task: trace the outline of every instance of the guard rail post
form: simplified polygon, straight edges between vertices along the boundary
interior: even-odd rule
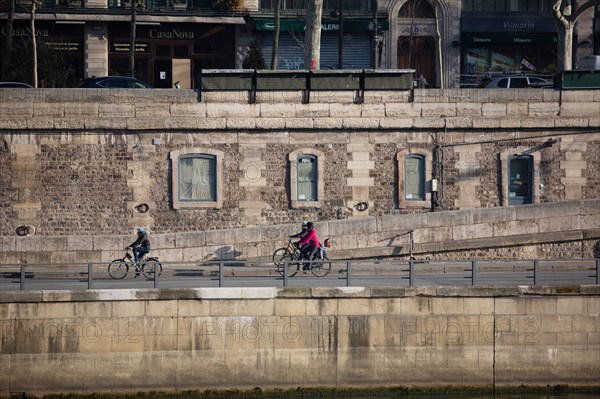
[[[92,289],[93,287],[93,266],[90,262],[88,265],[88,289]]]
[[[347,272],[346,285],[348,287],[350,287],[352,283],[351,280],[351,274],[352,262],[350,261],[348,261],[346,265],[347,265],[347,267],[346,274]]]
[[[25,290],[25,267],[27,263],[28,262],[24,261],[21,263],[20,270],[20,290],[23,291]]]
[[[476,260],[472,260],[471,262],[472,282],[472,286],[476,285],[477,281],[477,264]]]
[[[539,260],[534,260],[533,276],[534,284],[535,285],[539,284],[538,283],[539,273]]]
[[[288,286],[288,280],[289,276],[288,275],[288,268],[289,264],[287,260],[285,260],[283,266],[284,267],[283,274],[283,286],[286,287]]]
[[[414,259],[410,259],[409,262],[409,287],[412,287],[414,284]]]
[[[219,287],[223,287],[224,285],[224,263],[222,260],[219,264]]]
[[[155,288],[159,288],[159,277],[160,271],[157,262],[153,262],[150,264],[154,267],[153,274],[153,287]]]

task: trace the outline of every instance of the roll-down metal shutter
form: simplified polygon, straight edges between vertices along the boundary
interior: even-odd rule
[[[371,38],[369,33],[353,33],[344,35],[343,46],[343,69],[362,69],[371,67]],[[306,69],[304,65],[305,52],[304,47],[304,38],[303,34],[286,32],[280,32],[277,69],[293,70],[294,69]],[[321,37],[321,69],[337,69],[338,59],[338,36],[335,32],[331,34],[323,34]],[[273,40],[273,32],[268,32],[263,34],[262,39],[262,50],[266,65],[270,68]]]

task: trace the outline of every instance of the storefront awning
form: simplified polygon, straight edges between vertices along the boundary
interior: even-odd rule
[[[372,18],[356,18],[348,17],[343,19],[343,28],[344,32],[364,32],[373,30],[373,22]],[[305,19],[288,19],[282,18],[280,21],[280,31],[300,32],[304,32],[305,28]],[[265,18],[255,17],[250,19],[255,22],[255,29],[258,31],[274,31],[275,23],[273,18]],[[321,25],[322,32],[335,31],[339,31],[338,19],[323,18]],[[378,18],[377,23],[377,30],[389,30],[389,22],[387,18]]]

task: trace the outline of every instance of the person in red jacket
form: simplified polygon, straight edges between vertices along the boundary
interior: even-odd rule
[[[316,231],[312,222],[308,222],[306,225],[307,229],[307,234],[303,236],[301,240],[297,242],[297,246],[301,249],[301,259],[311,260],[320,247],[320,243]],[[307,270],[310,266],[306,265],[302,269]]]

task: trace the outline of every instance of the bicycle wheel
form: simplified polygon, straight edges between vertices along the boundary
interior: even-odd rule
[[[272,258],[274,263],[277,267],[278,269],[283,266],[282,265],[282,261],[287,251],[288,253],[287,248],[281,248],[277,249],[273,254]]]
[[[291,253],[286,251],[280,260],[280,264],[278,267],[278,271],[283,277],[285,270],[285,263],[287,262],[288,269],[287,272],[288,277],[292,277],[296,275],[299,269],[299,262],[297,262],[297,255],[295,251]]]
[[[151,260],[151,261],[144,262],[142,266],[142,272],[146,279],[150,280],[154,280],[154,276],[155,272],[158,272],[159,277],[162,273],[162,266],[160,262],[155,260]]]
[[[108,267],[108,273],[111,278],[116,279],[123,279],[127,275],[129,268],[129,264],[122,259],[116,259],[111,262]]]
[[[312,262],[311,263],[311,271],[314,276],[319,277],[323,277],[327,275],[330,271],[331,269],[331,263],[328,258],[324,255],[322,260],[318,259]]]

